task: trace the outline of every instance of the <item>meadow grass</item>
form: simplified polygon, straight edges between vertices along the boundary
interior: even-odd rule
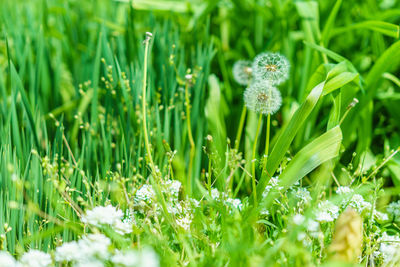
[[[143,0],[131,1],[17,0],[0,2],[0,235],[0,266],[198,266],[344,266],[397,266],[400,262],[400,204],[398,200],[400,185],[400,92],[399,68],[400,62],[400,1],[277,1],[252,0],[209,1]],[[258,54],[270,51],[284,55],[290,65],[287,80],[275,85],[282,99],[277,111],[258,114],[242,97],[246,89],[255,92],[253,78],[238,84],[233,65],[239,60],[253,60]]]

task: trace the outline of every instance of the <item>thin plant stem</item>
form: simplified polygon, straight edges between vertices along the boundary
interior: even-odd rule
[[[238,151],[240,144],[240,142],[243,130],[245,120],[246,116],[247,110],[246,106],[244,104],[242,111],[239,123],[239,125],[236,136],[235,143],[235,147],[234,147],[236,151]]]
[[[147,128],[147,124],[146,97],[147,70],[147,62],[149,45],[150,41],[150,37],[148,35],[145,41],[144,65],[143,81],[142,92],[142,103],[143,125],[143,131],[144,135],[147,158],[153,175],[158,176],[157,173],[152,157],[151,151],[149,143],[149,140]]]
[[[257,206],[257,197],[256,186],[255,169],[255,165],[257,145],[259,133],[261,127],[262,117],[262,112],[259,116],[259,118],[256,133],[254,142],[253,146],[252,157],[252,185],[253,189],[254,205]]]
[[[267,117],[267,123],[266,136],[265,151],[264,153],[265,157],[264,161],[263,170],[265,170],[267,165],[267,163],[269,152],[270,133],[270,122],[271,114],[268,114]]]
[[[192,133],[191,126],[191,112],[190,108],[189,87],[189,83],[187,80],[185,87],[185,99],[186,113],[186,117],[188,132],[188,136],[191,149],[190,150],[190,155],[188,171],[187,180],[187,194],[191,196],[192,176],[193,162],[195,151],[195,145]]]

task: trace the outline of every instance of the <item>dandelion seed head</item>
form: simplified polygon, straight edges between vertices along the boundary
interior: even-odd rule
[[[232,71],[233,72],[233,76],[236,82],[241,85],[245,86],[248,85],[252,77],[252,70],[251,68],[252,62],[248,60],[239,60],[234,63]]]
[[[286,57],[278,53],[265,52],[267,53],[262,53],[256,56],[252,65],[253,75],[256,80],[261,80],[268,81],[273,84],[280,84],[288,79],[290,64]]]
[[[244,95],[244,101],[248,109],[253,111],[257,113],[261,113],[265,115],[270,114],[272,115],[278,111],[282,103],[282,99],[279,90],[270,84],[264,81],[259,81],[252,84],[245,90]]]

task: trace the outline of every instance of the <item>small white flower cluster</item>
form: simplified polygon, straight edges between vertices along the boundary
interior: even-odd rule
[[[111,261],[115,266],[127,267],[146,266],[159,267],[158,257],[152,250],[146,249],[142,251],[126,250],[127,251],[113,250],[110,248],[111,242],[109,238],[101,234],[90,234],[77,241],[68,242],[56,248],[55,257],[56,262],[61,263],[72,263],[74,267],[93,266],[105,266],[105,262]]]
[[[351,207],[360,214],[364,213],[362,212],[365,211],[370,211],[372,207],[372,204],[364,200],[364,198],[359,194],[354,194],[348,203],[349,206]]]
[[[304,246],[308,247],[311,246],[312,242],[312,238],[317,238],[322,234],[320,228],[320,224],[314,220],[310,219],[311,218],[307,219],[304,215],[300,214],[295,214],[292,218],[292,223],[296,225],[305,227],[304,231],[300,231],[297,236],[297,240],[302,242]]]
[[[319,203],[318,206],[317,212],[315,214],[315,220],[322,223],[335,221],[334,220],[339,216],[339,207],[335,205],[328,200],[326,200]]]
[[[269,181],[267,186],[266,186],[262,195],[263,198],[267,197],[267,196],[272,189],[280,190],[284,187],[279,187],[278,185],[279,179],[278,181],[278,177],[272,177]]]
[[[400,250],[400,237],[396,235],[394,236],[388,235],[385,231],[379,239],[380,247],[379,245],[379,250],[374,252],[374,256],[378,258],[381,258],[384,264],[387,264],[391,262],[398,254]],[[393,265],[387,265],[390,266],[395,266]]]
[[[135,202],[139,202],[138,203],[142,202],[146,202],[150,204],[152,203],[155,196],[155,193],[151,185],[145,184],[143,186],[138,189],[135,195]]]
[[[131,249],[123,251],[112,249],[111,244],[111,240],[107,237],[101,234],[90,234],[84,236],[78,241],[73,241],[63,244],[56,248],[54,255],[54,263],[50,254],[37,250],[31,250],[22,255],[19,261],[6,252],[0,251],[0,267],[45,267],[62,266],[59,264],[67,264],[74,267],[101,267],[108,266],[111,262],[112,266],[121,267],[159,267],[159,260],[157,254],[152,250],[147,248],[140,251],[131,250]]]
[[[243,207],[242,201],[240,199],[236,198],[231,198],[224,192],[219,192],[217,188],[216,190],[215,188],[211,190],[211,196],[214,200],[219,201],[222,203],[223,203],[229,207],[233,208],[237,210],[241,210]]]
[[[353,193],[353,189],[349,188],[351,187],[345,186],[339,186],[336,191],[337,194],[340,195]]]
[[[116,208],[111,205],[104,206],[106,207],[100,206],[95,207],[91,210],[86,211],[86,214],[82,216],[81,220],[83,223],[98,227],[106,226],[110,226],[112,228],[118,233],[122,235],[127,234],[132,232],[132,221],[126,220],[122,220],[124,215],[122,211]]]
[[[7,252],[1,251],[0,252],[0,267],[47,267],[54,266],[50,255],[44,252],[37,250],[32,249],[22,255],[21,259],[18,261],[12,256]]]
[[[297,188],[292,188],[292,191],[293,195],[298,201],[297,205],[306,205],[312,200],[310,192],[305,188],[303,187],[299,187]]]
[[[387,208],[387,211],[391,216],[395,222],[400,222],[400,199],[399,201],[390,203]]]
[[[95,262],[101,262],[108,259],[110,256],[109,247],[111,244],[111,240],[107,237],[102,234],[89,234],[78,241],[74,241],[66,243],[56,248],[55,255],[55,260],[62,263],[65,262],[73,262],[80,265],[87,264]]]
[[[180,181],[174,180],[167,180],[160,184],[160,188],[165,198],[167,212],[173,215],[175,219],[177,225],[185,230],[189,230],[193,217],[193,212],[195,208],[199,207],[200,203],[195,199],[190,198],[186,200],[179,200],[179,195],[182,185]],[[149,215],[148,211],[150,211],[144,207],[146,206],[154,208],[155,214],[160,214],[162,210],[155,198],[155,193],[151,185],[147,185],[145,184],[137,191],[134,199],[137,204],[144,209],[135,211],[138,213]]]

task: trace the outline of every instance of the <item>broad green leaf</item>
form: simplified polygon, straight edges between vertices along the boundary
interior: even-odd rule
[[[326,95],[352,81],[358,82],[359,73],[358,75],[358,73],[344,72],[343,72],[329,80],[326,84],[323,91],[323,95]]]
[[[400,34],[400,26],[390,23],[382,21],[376,21],[372,20],[370,21],[366,21],[348,26],[346,27],[339,28],[332,34],[336,35],[349,31],[356,29],[367,29],[375,31],[383,34],[389,36],[399,39],[400,37],[399,32]]]
[[[257,192],[262,192],[266,185],[268,176],[274,174],[279,165],[289,148],[296,134],[304,123],[318,101],[322,93],[325,83],[326,82],[322,82],[313,89],[304,102],[298,109],[294,114],[292,118],[288,124],[278,138],[272,150],[268,159],[266,170],[268,175],[267,175],[263,175],[259,182],[257,189]]]
[[[342,133],[338,125],[312,141],[297,153],[279,177],[279,185],[285,189],[286,189],[292,185],[297,181],[301,179],[323,163],[334,158],[338,155],[342,139]],[[262,187],[257,191],[259,199],[260,199],[262,195],[264,187]],[[272,198],[274,194],[270,194],[267,198]]]

